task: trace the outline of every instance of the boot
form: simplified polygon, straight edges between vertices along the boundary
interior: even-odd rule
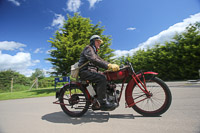
[[[117,107],[115,105],[107,101],[107,99],[102,99],[104,100],[99,100],[100,105],[100,109],[103,111],[110,111],[115,109]]]

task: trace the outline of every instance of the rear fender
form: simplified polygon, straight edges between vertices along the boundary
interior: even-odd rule
[[[62,87],[56,91],[56,98],[59,98],[62,91],[66,89],[69,89],[71,87],[78,87],[76,86],[81,87],[81,84],[78,82],[69,82],[71,83],[67,83]]]
[[[132,91],[134,87],[136,84],[133,78],[129,81],[129,82],[127,86],[126,85],[125,98],[126,102],[128,107],[131,107],[135,105],[132,95]],[[143,72],[143,74],[141,73],[137,74],[137,77],[142,78],[142,74],[143,75],[145,76],[145,80],[147,78],[149,78],[149,76],[152,78],[159,73],[154,72]]]

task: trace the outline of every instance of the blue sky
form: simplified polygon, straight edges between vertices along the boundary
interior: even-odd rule
[[[52,71],[52,65],[44,59],[49,57],[48,52],[51,48],[47,40],[52,37],[57,29],[62,27],[64,19],[67,19],[66,14],[73,15],[74,12],[78,12],[81,16],[86,17],[91,19],[93,24],[97,24],[100,20],[102,26],[105,26],[105,35],[111,35],[112,43],[111,48],[114,49],[117,56],[131,54],[141,48],[151,47],[156,43],[164,43],[164,41],[169,41],[174,34],[183,32],[185,28],[188,24],[200,21],[200,0],[0,0],[0,70],[12,69],[21,73],[29,77],[33,71],[37,68],[44,70],[45,72]]]

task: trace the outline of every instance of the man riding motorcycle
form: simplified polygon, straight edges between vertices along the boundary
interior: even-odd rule
[[[115,64],[112,64],[100,58],[97,53],[98,49],[100,49],[100,46],[103,42],[99,35],[92,35],[90,39],[90,45],[87,45],[82,52],[80,56],[79,65],[80,66],[89,61],[90,61],[89,63],[80,69],[79,74],[80,78],[86,80],[96,84],[97,98],[100,104],[100,109],[103,110],[107,110],[113,108],[117,107],[116,106],[115,104],[108,102],[107,98],[106,97],[106,90],[107,82],[106,78],[102,73],[98,71],[99,67],[101,68],[108,69],[112,69],[113,71],[117,71],[119,70],[119,66]]]

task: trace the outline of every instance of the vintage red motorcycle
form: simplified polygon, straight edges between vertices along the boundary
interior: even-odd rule
[[[135,73],[135,72],[130,62],[125,66],[118,71],[115,72],[111,71],[105,71],[104,73],[107,78],[108,83],[107,88],[107,98],[109,102],[112,102],[118,105],[117,108],[121,99],[125,84],[127,83],[125,91],[125,95],[126,107],[131,107],[137,112],[142,115],[147,116],[159,116],[167,111],[171,104],[172,96],[170,90],[163,80],[157,77],[158,73],[154,72],[142,72]],[[56,92],[56,97],[59,100],[53,103],[55,104],[59,104],[64,112],[68,115],[74,117],[79,117],[83,115],[96,104],[98,104],[96,97],[95,84],[91,83],[87,81],[80,80],[76,82],[71,82],[66,84]],[[121,90],[119,87],[115,87],[120,83],[121,85]]]

